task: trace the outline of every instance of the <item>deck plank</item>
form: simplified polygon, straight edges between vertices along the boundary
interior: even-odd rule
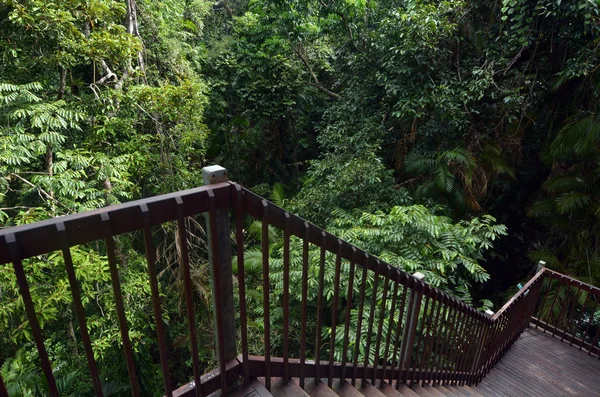
[[[490,372],[474,390],[478,391],[483,395],[488,395],[489,391],[498,392],[505,396],[559,397],[574,396],[600,396],[600,362],[597,358],[588,354],[550,334],[530,327],[520,337]]]

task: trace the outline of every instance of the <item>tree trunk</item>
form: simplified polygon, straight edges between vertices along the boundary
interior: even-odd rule
[[[137,8],[135,0],[125,0],[126,2],[127,13],[126,16],[126,29],[128,33],[137,37],[141,40],[141,36],[139,32],[137,16]],[[145,63],[142,51],[139,51],[137,55],[138,62],[144,83],[146,83],[145,70]]]

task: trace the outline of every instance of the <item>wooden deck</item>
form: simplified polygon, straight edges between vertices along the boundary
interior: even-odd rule
[[[529,327],[520,337],[490,372],[475,389],[483,395],[500,397],[509,396],[521,397],[525,396],[540,397],[561,396],[600,396],[600,360],[584,351],[579,351],[577,347],[572,346],[556,337],[552,338],[551,334]]]

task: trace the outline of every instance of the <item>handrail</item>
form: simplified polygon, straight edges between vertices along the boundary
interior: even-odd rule
[[[450,295],[344,241],[233,182],[222,182],[216,184],[21,226],[0,230],[0,264],[13,263],[42,365],[53,395],[57,394],[41,328],[38,323],[23,268],[23,260],[59,250],[64,256],[75,305],[80,318],[80,329],[97,396],[102,397],[101,388],[97,387],[97,370],[85,324],[85,311],[78,294],[79,289],[70,257],[70,247],[105,240],[111,275],[111,280],[133,396],[139,396],[139,389],[123,306],[113,236],[138,230],[143,231],[152,292],[166,396],[205,396],[219,389],[226,392],[229,383],[241,375],[246,382],[253,376],[299,377],[302,388],[306,378],[343,378],[396,382],[396,387],[403,383],[474,384],[484,377],[530,322],[596,353],[598,336],[578,339],[571,323],[565,328],[552,316],[553,302],[548,312],[540,309],[540,297],[556,299],[551,288],[575,288],[577,298],[587,293],[584,304],[578,306],[571,301],[566,317],[580,316],[590,310],[588,302],[595,304],[592,314],[599,308],[600,289],[544,268],[530,280],[493,317],[481,312]],[[184,243],[182,269],[185,277],[186,313],[191,335],[194,340],[194,313],[184,218],[205,213],[210,215],[207,233],[211,240],[213,284],[221,285],[218,262],[227,261],[231,264],[230,253],[222,252],[223,236],[215,234],[217,228],[228,237],[230,216],[216,217],[217,211],[234,211],[236,252],[238,264],[239,328],[227,331],[240,333],[242,349],[241,356],[231,362],[225,357],[223,336],[218,336],[216,349],[219,353],[219,373],[200,377],[197,356],[193,360],[195,382],[176,390],[170,390],[165,332],[160,324],[161,312],[150,227],[177,220],[179,239]],[[249,353],[244,260],[244,219],[247,215],[262,222],[263,277],[259,286],[263,288],[265,350],[263,359]],[[269,291],[273,282],[270,276],[268,227],[283,230],[283,303],[272,302]],[[269,342],[271,335],[270,312],[272,304],[283,305],[283,357],[271,357]],[[215,316],[220,335],[225,327],[238,327],[226,320],[235,313],[223,313],[223,302],[233,302],[233,295],[220,296],[227,289],[215,288]],[[291,281],[290,237],[298,238],[302,244],[300,280]],[[324,271],[330,262],[333,270],[331,310],[324,298]],[[301,326],[298,345],[290,336],[291,307],[301,308],[301,318],[295,319]],[[299,302],[293,302],[288,289],[296,282],[303,289]],[[317,298],[307,296],[310,277],[316,270]],[[353,310],[358,316],[357,330],[351,332],[349,322]],[[359,344],[365,340],[367,353],[359,365]],[[336,342],[337,331],[342,337],[341,347]],[[347,305],[343,310],[337,310],[342,301]],[[311,299],[318,301],[313,311]],[[342,363],[335,361],[334,357],[342,357]],[[316,264],[310,262],[314,253]]]

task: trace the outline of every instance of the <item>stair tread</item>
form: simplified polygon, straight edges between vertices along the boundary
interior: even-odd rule
[[[339,382],[334,382],[334,391],[341,397],[363,397],[363,394],[348,382],[344,380],[345,381]]]
[[[436,388],[440,387],[442,386],[438,385],[435,387],[432,386],[428,384],[426,384],[423,386],[423,390],[424,389],[428,392],[434,397],[444,397],[444,395],[441,391]]]
[[[449,389],[448,388],[446,385],[438,385],[434,387],[434,391],[435,390],[442,394],[441,395],[449,397],[461,397],[454,392]]]
[[[294,380],[290,380],[286,382],[283,378],[271,378],[271,390],[270,395],[277,397],[308,397],[308,395]],[[256,381],[261,385],[259,386],[254,383],[250,383],[256,390],[258,386],[264,388],[264,392],[268,392],[264,385],[264,378],[260,378]],[[262,397],[264,397],[261,390],[257,390],[258,394]]]
[[[415,393],[415,392],[408,388],[407,388],[401,392],[397,390],[393,387],[387,383],[384,382],[382,386],[380,388],[381,392],[387,397],[419,397],[419,395]]]
[[[338,397],[338,394],[336,392],[329,388],[326,382],[320,381],[315,382],[307,379],[306,384],[305,391],[309,396],[314,397]]]
[[[477,391],[473,388],[469,386],[463,386],[461,387],[456,387],[457,390],[461,392],[464,396],[469,397],[482,397],[482,395]]]
[[[360,391],[364,397],[386,397],[383,393],[383,392],[379,390],[369,382],[368,381],[363,384],[362,381],[357,380],[357,382],[356,389]]]
[[[469,397],[469,395],[464,393],[462,390],[462,387],[458,386],[446,385],[445,388],[447,389],[456,396],[459,397]]]
[[[408,389],[413,391],[422,397],[435,397],[434,395],[430,393],[422,387],[418,385],[414,386],[412,389],[405,385],[407,389]]]
[[[414,397],[412,396],[432,397],[432,395],[419,385],[415,385],[412,389],[403,383],[398,389],[401,394],[405,396],[409,396]]]

